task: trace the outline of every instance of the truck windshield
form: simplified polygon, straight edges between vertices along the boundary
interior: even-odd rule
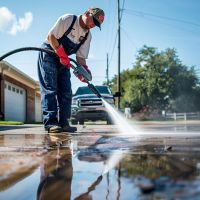
[[[90,87],[79,87],[76,92],[75,95],[91,94],[93,94],[93,92],[88,88]],[[99,92],[101,94],[111,94],[111,92],[109,88],[105,86],[96,86],[96,88]]]

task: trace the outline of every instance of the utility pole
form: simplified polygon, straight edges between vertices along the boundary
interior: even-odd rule
[[[120,103],[121,89],[120,74],[120,69],[121,61],[120,56],[121,58],[120,53],[121,48],[120,45],[120,38],[121,40],[120,35],[120,31],[121,33],[120,28],[120,20],[121,22],[120,15],[120,0],[116,0],[118,1],[118,77],[117,82],[118,96],[118,100],[117,104],[118,102],[117,107],[119,111],[120,107]]]
[[[106,75],[107,85],[109,85],[109,63],[108,60],[109,62],[108,54],[107,52],[107,62]]]

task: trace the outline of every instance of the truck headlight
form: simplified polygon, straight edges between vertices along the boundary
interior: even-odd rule
[[[114,104],[114,100],[111,98],[107,98],[106,101],[110,104]]]
[[[78,104],[78,100],[76,99],[72,99],[72,103],[73,105],[77,105]]]

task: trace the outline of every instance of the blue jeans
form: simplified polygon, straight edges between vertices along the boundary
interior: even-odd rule
[[[70,78],[71,78],[70,70],[66,67],[61,64],[60,63],[58,58],[44,52],[40,52],[38,60],[38,73],[40,85],[41,95],[41,103],[43,115],[43,119],[45,130],[55,125],[63,126],[68,125],[68,120],[71,115],[71,105],[72,97],[71,82]],[[44,43],[41,47],[52,50],[51,46]]]

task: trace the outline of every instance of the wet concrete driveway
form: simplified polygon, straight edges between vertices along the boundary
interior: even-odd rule
[[[54,135],[49,135],[44,132],[42,126],[38,125],[12,126],[0,126],[0,199],[13,200],[13,199],[28,200],[60,200],[77,199],[81,200],[124,199],[143,199],[147,200],[154,199],[200,199],[200,126],[198,122],[191,124],[174,124],[167,123],[138,125],[141,130],[140,134],[131,133],[127,134],[120,134],[115,126],[103,125],[86,125],[78,127],[78,133],[70,135],[66,134]]]

